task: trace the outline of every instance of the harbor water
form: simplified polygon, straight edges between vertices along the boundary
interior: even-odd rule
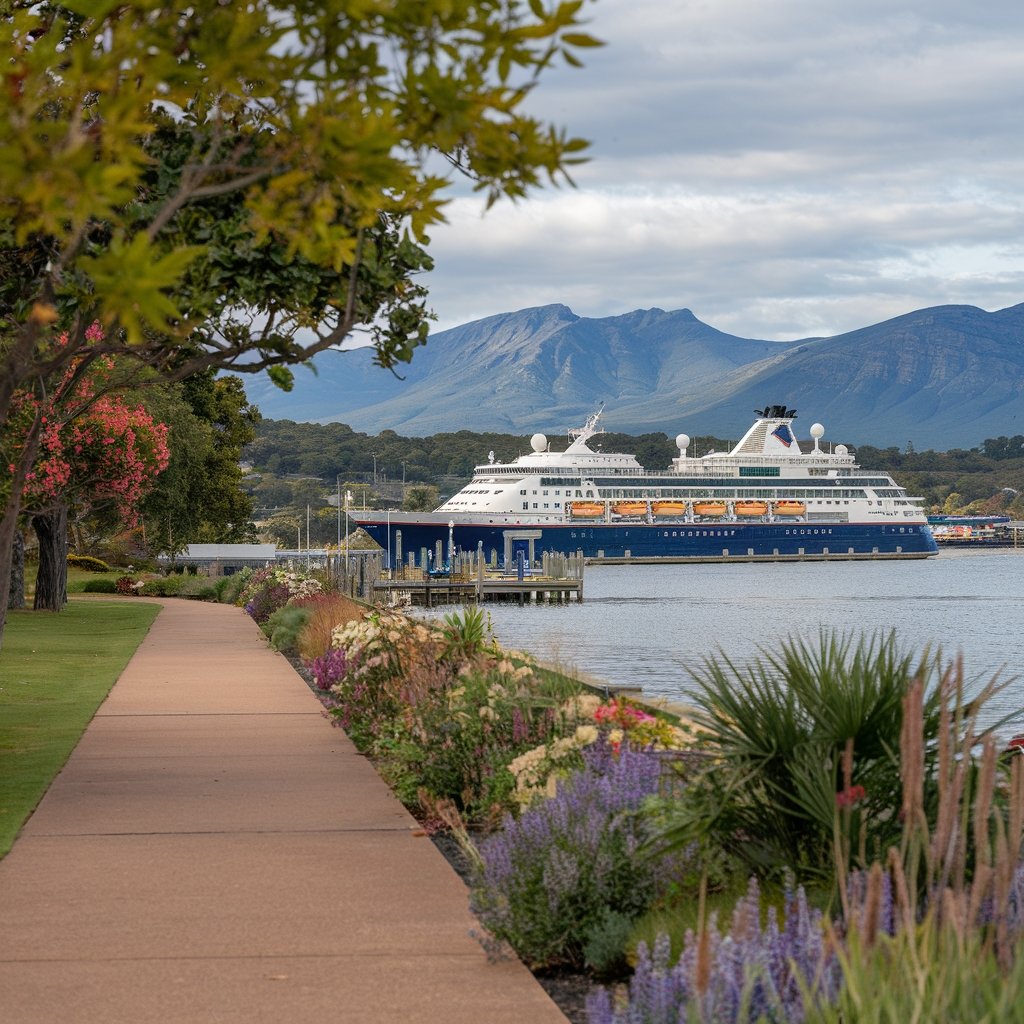
[[[788,636],[815,640],[822,628],[848,633],[894,633],[901,648],[916,653],[939,646],[947,660],[962,654],[965,676],[974,690],[997,673],[1010,683],[988,708],[988,719],[1009,713],[1019,716],[1007,729],[1020,732],[1024,722],[1024,550],[944,550],[935,558],[911,561],[883,561],[589,566],[585,571],[583,603],[531,606],[487,605],[496,639],[506,648],[525,651],[544,661],[615,684],[637,686],[645,697],[684,702],[691,679],[689,669],[722,652],[736,664],[757,656],[759,649],[775,652]]]

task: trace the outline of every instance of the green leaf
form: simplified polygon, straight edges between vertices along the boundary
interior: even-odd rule
[[[292,391],[294,383],[294,374],[288,367],[282,366],[272,366],[267,369],[267,376],[276,387],[285,392]]]

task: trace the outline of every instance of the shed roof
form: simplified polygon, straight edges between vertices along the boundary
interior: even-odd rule
[[[249,543],[225,544],[206,544],[190,544],[184,553],[183,558],[194,559],[228,561],[240,559],[274,561],[276,554],[276,545],[272,543],[256,544]]]

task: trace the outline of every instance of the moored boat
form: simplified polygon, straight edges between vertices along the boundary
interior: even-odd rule
[[[564,451],[554,451],[542,433],[531,438],[532,451],[504,464],[491,460],[476,467],[471,481],[431,513],[370,509],[349,514],[387,551],[388,562],[429,564],[428,555],[451,554],[451,548],[484,552],[487,558],[513,566],[521,555],[533,563],[545,552],[580,553],[594,561],[707,561],[929,557],[939,550],[919,503],[884,472],[862,470],[845,444],[822,447],[824,426],[812,424],[810,441],[799,442],[793,431],[795,411],[779,404],[756,411],[756,421],[729,451],[689,454],[690,436],[677,435],[678,455],[665,470],[647,471],[632,454],[599,451],[587,443],[599,433],[600,410],[572,432]]]

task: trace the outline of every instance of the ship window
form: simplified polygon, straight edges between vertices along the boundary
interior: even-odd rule
[[[524,489],[522,490],[520,490],[520,495],[521,495],[525,496],[527,493],[528,492]]]
[[[538,507],[538,503],[533,503],[533,509],[537,509]]]
[[[548,490],[543,490],[543,494],[544,496],[548,496]]]
[[[561,508],[561,504],[560,502],[557,502],[553,504],[556,509],[560,509]]]
[[[549,509],[550,506],[549,503],[543,503],[543,508],[545,509]]]
[[[555,496],[560,496],[560,490],[556,489],[554,493],[555,493]]]
[[[523,502],[522,504],[523,506],[523,510],[528,512],[529,508],[529,502]]]

